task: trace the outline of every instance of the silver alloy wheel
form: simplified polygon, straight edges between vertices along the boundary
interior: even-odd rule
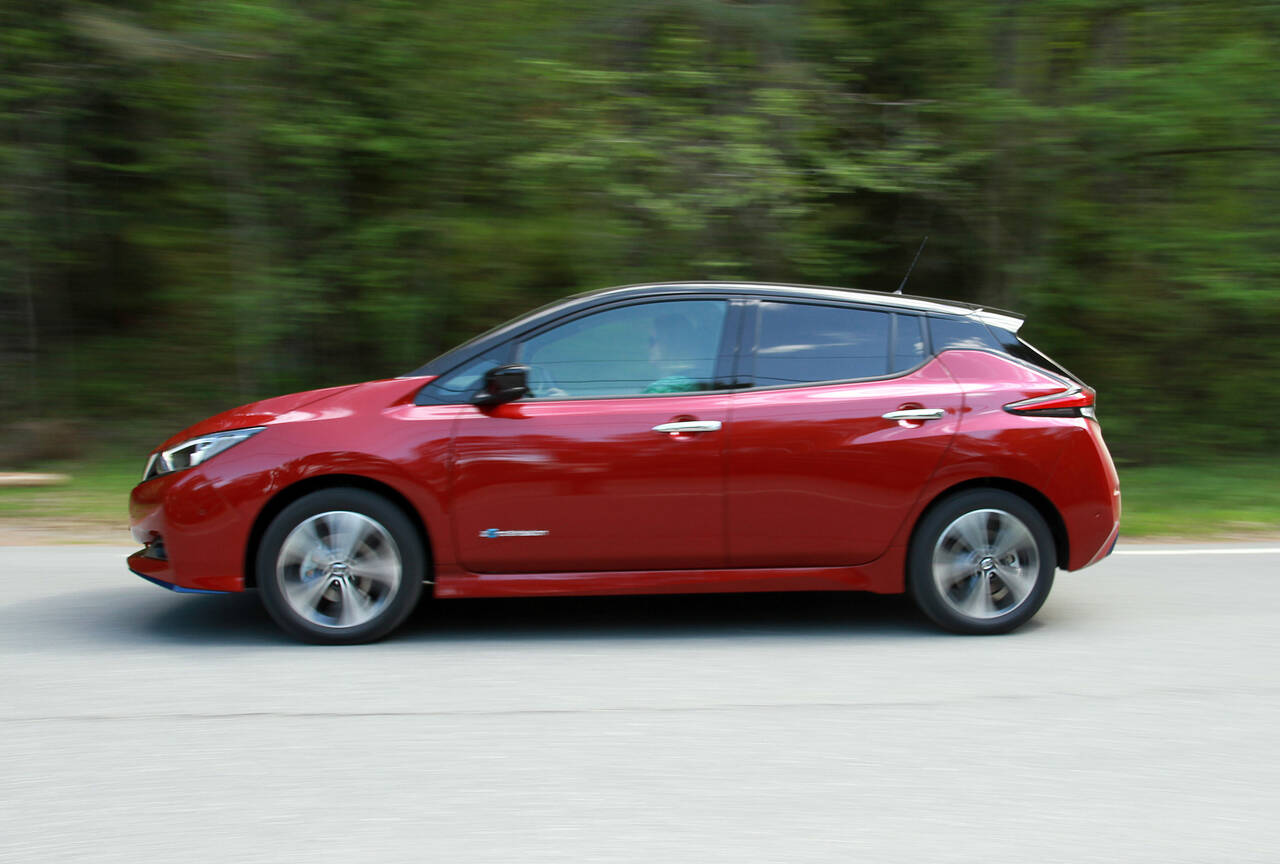
[[[394,598],[401,583],[403,569],[400,551],[391,535],[383,525],[366,515],[349,511],[329,511],[314,515],[293,528],[282,543],[276,564],[276,578],[284,598],[295,613],[313,624],[328,628],[354,628],[367,623],[385,611]]]
[[[1040,568],[1040,549],[1030,529],[1016,516],[1001,509],[979,509],[964,513],[949,524],[941,533],[933,551],[932,574],[940,597],[956,612],[971,619],[990,619],[1005,615],[1022,605],[1034,591]]]

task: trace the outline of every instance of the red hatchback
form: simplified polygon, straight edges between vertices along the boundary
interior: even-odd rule
[[[289,634],[314,642],[353,643],[381,638],[403,622],[426,588],[435,598],[811,590],[908,591],[926,614],[943,627],[966,633],[1005,633],[1031,618],[1047,598],[1056,568],[1078,570],[1109,554],[1117,535],[1121,503],[1117,477],[1094,415],[1094,392],[1017,336],[1019,316],[969,305],[893,294],[779,285],[700,283],[625,287],[576,296],[520,317],[441,356],[407,376],[277,397],[221,413],[174,436],[154,451],[130,502],[133,536],[146,546],[127,560],[134,573],[171,589],[190,592],[258,591],[269,613]]]

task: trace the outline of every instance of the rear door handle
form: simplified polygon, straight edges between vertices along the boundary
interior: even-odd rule
[[[709,420],[707,421],[682,421],[665,423],[652,427],[652,431],[660,433],[691,433],[717,431],[721,429],[722,425],[720,421]]]
[[[888,412],[882,415],[883,419],[894,421],[920,421],[940,419],[945,416],[945,409],[935,409],[921,408],[919,409],[907,409]]]

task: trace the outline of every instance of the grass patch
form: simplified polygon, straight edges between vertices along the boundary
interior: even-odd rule
[[[66,463],[47,463],[31,470],[67,474],[71,479],[66,484],[38,487],[0,487],[0,520],[11,522],[50,522],[83,523],[94,526],[123,526],[128,524],[128,498],[130,490],[140,480],[142,460],[135,456],[127,458],[118,457],[89,461]],[[129,540],[126,533],[121,542]]]
[[[1124,536],[1179,536],[1198,537],[1280,532],[1280,458],[1260,458],[1209,464],[1123,468],[1119,470],[1123,505],[1122,532]]]
[[[1185,537],[1238,536],[1280,532],[1280,458],[1265,458],[1211,464],[1120,468],[1124,513],[1121,530],[1124,536]],[[38,470],[69,474],[72,480],[64,485],[49,487],[0,487],[0,526],[49,525],[72,540],[81,529],[123,528],[128,522],[127,504],[129,491],[139,479],[142,460],[135,455],[69,463],[52,463],[39,466]],[[120,542],[128,542],[128,534],[121,531]]]

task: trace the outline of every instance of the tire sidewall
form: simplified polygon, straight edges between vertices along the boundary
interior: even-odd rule
[[[325,644],[349,644],[375,641],[385,636],[401,624],[421,599],[426,571],[426,557],[418,530],[398,506],[374,492],[351,488],[332,488],[309,493],[288,505],[271,521],[260,541],[254,557],[256,581],[263,604],[271,617],[287,633],[304,641]],[[295,527],[310,517],[326,512],[342,510],[362,514],[380,523],[390,534],[399,551],[402,571],[400,583],[390,603],[379,615],[357,627],[338,629],[317,625],[299,616],[285,598],[276,573],[276,563],[284,540]]]
[[[1037,509],[1023,498],[1005,490],[983,488],[960,492],[938,503],[922,519],[913,535],[908,554],[907,589],[919,608],[938,625],[954,632],[978,635],[1006,633],[1024,624],[1038,612],[1051,590],[1056,566],[1056,545],[1048,525]],[[932,564],[934,548],[943,530],[964,513],[982,509],[997,509],[1006,511],[1023,522],[1033,536],[1038,548],[1040,567],[1031,595],[1015,609],[991,619],[974,619],[956,612],[940,594],[933,577]]]

